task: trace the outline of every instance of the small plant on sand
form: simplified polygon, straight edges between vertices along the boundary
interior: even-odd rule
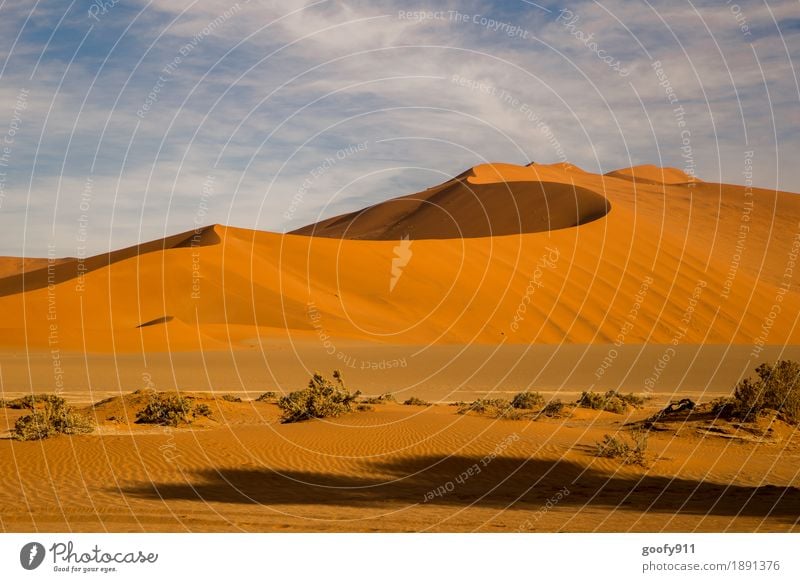
[[[53,399],[45,399],[43,406],[33,409],[31,413],[18,419],[13,430],[13,437],[21,441],[42,439],[61,434],[69,435],[90,433],[95,429],[91,420],[84,415],[76,412],[66,404],[62,398],[52,395]]]
[[[375,397],[368,397],[363,399],[363,404],[376,404],[393,403],[397,401],[392,393],[385,393]]]
[[[232,394],[225,394],[221,397],[224,401],[228,402],[235,403],[241,403],[242,399],[239,397]]]
[[[403,402],[404,405],[411,406],[430,406],[430,403],[417,397],[413,396]]]
[[[763,363],[756,368],[757,379],[747,378],[739,382],[735,389],[733,399],[733,415],[744,420],[754,420],[762,410],[773,410],[779,413],[784,420],[792,424],[800,424],[800,364],[794,361],[782,360],[773,365]]]
[[[488,416],[494,418],[512,420],[518,420],[531,416],[514,407],[507,399],[478,399],[470,403],[464,403],[459,407],[458,414],[465,414],[472,412],[484,416]]]
[[[210,408],[207,404],[203,403],[197,403],[192,410],[192,416],[196,418],[199,417],[210,417],[212,413]]]
[[[511,406],[516,409],[525,409],[530,410],[539,408],[544,403],[544,399],[540,393],[525,391],[515,395],[511,401]]]
[[[579,407],[597,410],[602,410],[614,413],[621,414],[625,413],[628,407],[638,408],[644,405],[645,399],[632,394],[624,395],[616,391],[612,390],[604,394],[588,391],[583,392],[577,402]]]
[[[556,418],[560,416],[563,412],[565,406],[563,402],[559,399],[554,399],[549,402],[542,408],[541,413],[543,416]]]
[[[595,455],[599,457],[610,458],[617,458],[622,459],[623,463],[644,466],[646,462],[646,455],[649,434],[647,430],[639,429],[631,432],[630,439],[631,443],[620,437],[612,435],[606,434],[601,442],[596,443],[596,448]]]
[[[193,407],[189,399],[177,395],[168,395],[155,393],[150,395],[147,403],[144,408],[136,413],[136,422],[142,424],[155,424],[169,426],[177,426],[180,422],[189,423]]]
[[[55,394],[42,393],[40,394],[29,394],[15,399],[4,401],[4,407],[12,409],[28,409],[33,410],[39,404],[51,404],[57,407],[62,407],[66,405],[65,399]]]
[[[276,392],[272,391],[268,391],[263,393],[255,399],[258,402],[277,402],[277,396]]]
[[[296,422],[316,418],[336,417],[351,411],[360,392],[350,393],[346,387],[339,371],[335,369],[332,381],[316,372],[310,381],[307,389],[293,392],[279,399],[278,404],[282,411],[282,422],[287,423]]]

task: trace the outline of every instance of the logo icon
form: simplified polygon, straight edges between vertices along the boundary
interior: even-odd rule
[[[44,546],[37,542],[29,542],[23,546],[20,552],[20,562],[23,568],[27,570],[33,570],[39,567],[44,560],[46,552]]]
[[[394,256],[391,263],[391,277],[389,286],[390,292],[392,292],[403,273],[403,269],[409,262],[412,256],[411,246],[412,242],[409,239],[409,235],[405,235],[393,249]]]

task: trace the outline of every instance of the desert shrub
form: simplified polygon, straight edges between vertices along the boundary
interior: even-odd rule
[[[563,402],[559,399],[554,399],[547,403],[541,410],[541,414],[548,417],[557,417],[561,415],[563,411],[565,406]]]
[[[630,452],[630,445],[622,439],[612,435],[606,434],[601,442],[596,443],[596,457],[613,458],[627,457]]]
[[[62,407],[66,406],[66,401],[61,397],[55,394],[42,393],[40,394],[33,394],[27,395],[14,399],[5,401],[4,407],[12,409],[28,409],[32,410],[39,405],[43,405],[50,404],[56,407]]]
[[[258,402],[274,402],[277,400],[277,396],[276,392],[272,391],[268,391],[263,393],[255,399]]]
[[[720,418],[730,418],[736,414],[737,406],[733,397],[721,397],[713,399],[710,403],[709,402],[711,413]]]
[[[462,404],[458,412],[460,414],[465,414],[469,412],[473,412],[484,415],[492,413],[499,409],[507,409],[511,407],[510,401],[503,399],[478,399],[469,403]]]
[[[362,403],[357,405],[356,410],[360,412],[364,412],[373,411],[374,409],[374,405]]]
[[[363,401],[364,404],[375,404],[392,403],[397,401],[392,393],[385,393],[378,396],[365,398]]]
[[[615,395],[626,404],[634,408],[640,408],[644,406],[647,400],[647,397],[637,396],[635,393],[623,394],[615,391]]]
[[[649,434],[647,430],[642,429],[631,432],[630,442],[620,437],[612,435],[606,434],[601,442],[596,443],[596,448],[595,455],[599,457],[610,458],[620,458],[626,464],[634,464],[644,466],[646,459],[646,454]]]
[[[625,412],[629,406],[637,408],[644,404],[645,399],[632,394],[624,395],[616,391],[612,390],[604,394],[588,391],[583,392],[577,402],[578,406],[596,410],[602,410],[614,413],[621,414]]]
[[[203,403],[198,403],[193,407],[192,412],[192,417],[210,417],[212,413],[211,409],[207,404]]]
[[[242,401],[243,400],[239,397],[231,394],[225,394],[221,397],[224,401],[228,402],[237,403],[241,403]]]
[[[31,413],[20,418],[16,421],[13,433],[14,438],[21,441],[45,439],[60,434],[72,435],[90,433],[95,429],[91,420],[82,414],[76,412],[66,404],[62,398],[57,397],[45,402],[43,407],[35,409]]]
[[[350,393],[346,387],[339,371],[335,369],[332,381],[317,373],[310,379],[307,389],[293,392],[279,399],[278,404],[282,411],[282,422],[287,423],[296,422],[313,418],[335,417],[351,411],[353,404],[361,392]]]
[[[464,403],[459,407],[458,414],[465,414],[471,412],[494,418],[500,418],[512,420],[518,420],[530,416],[519,409],[515,409],[507,399],[478,399],[470,403]]]
[[[540,393],[525,391],[515,395],[511,401],[511,406],[516,409],[535,409],[540,407],[544,403],[544,399]]]
[[[190,422],[189,416],[193,408],[190,401],[186,398],[176,395],[151,394],[147,403],[144,408],[136,413],[136,422],[143,424],[153,424],[175,426],[182,422],[186,423]]]
[[[756,368],[757,379],[747,378],[739,382],[735,389],[733,399],[733,414],[745,420],[752,420],[763,410],[767,409],[777,411],[788,422],[796,424],[800,421],[800,363],[788,360],[781,360],[774,365],[763,363]]]
[[[417,397],[413,396],[403,402],[404,405],[411,406],[429,406],[430,403]]]
[[[645,429],[636,429],[631,432],[631,436],[633,443],[631,453],[625,462],[629,464],[636,464],[644,467],[646,460],[646,452],[648,447],[649,431]]]

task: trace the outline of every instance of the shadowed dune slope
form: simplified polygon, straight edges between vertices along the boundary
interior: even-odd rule
[[[376,240],[472,238],[551,231],[581,225],[602,217],[610,210],[607,200],[600,194],[573,184],[531,180],[519,181],[479,181],[488,170],[478,167],[438,186],[419,193],[392,199],[359,211],[342,215],[296,230],[292,234],[338,238]]]
[[[390,240],[360,240],[261,232],[216,225],[203,230],[197,242],[192,232],[87,260],[87,273],[78,279],[74,262],[54,267],[49,287],[47,269],[0,279],[0,347],[59,348],[102,352],[247,348],[258,344],[259,339],[309,341],[321,347],[323,334],[337,349],[351,341],[388,344],[541,343],[783,344],[800,342],[800,302],[794,265],[800,250],[800,197],[787,193],[702,182],[687,184],[653,184],[588,173],[568,165],[495,165],[478,167],[458,179],[472,187],[488,185],[500,193],[540,191],[564,193],[563,199],[574,199],[573,193],[589,192],[610,203],[609,214],[585,223],[567,211],[556,229],[510,236],[415,239],[399,244],[404,229],[391,222],[362,229],[363,236],[386,236]],[[423,193],[427,200],[455,187],[474,202],[466,184],[451,182]],[[430,224],[419,200],[417,213],[403,210],[397,220]],[[480,215],[468,227],[489,228]]]
[[[647,164],[617,170],[607,173],[607,176],[654,184],[676,185],[681,184],[695,183],[701,181],[694,177],[677,168],[663,167]]]

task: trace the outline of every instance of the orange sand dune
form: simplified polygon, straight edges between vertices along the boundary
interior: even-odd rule
[[[46,267],[49,263],[58,264],[74,260],[70,258],[61,258],[50,261],[46,258],[23,257],[0,257],[0,278],[4,278],[23,273],[38,270]]]
[[[397,213],[391,202],[369,208],[355,224],[357,236],[390,240],[330,239],[343,229],[327,221],[300,231],[327,230],[327,236],[286,235],[215,226],[90,259],[0,279],[1,347],[109,351],[228,349],[256,345],[259,338],[349,339],[399,344],[517,343],[709,343],[770,344],[800,343],[796,322],[800,308],[794,267],[800,242],[800,198],[787,193],[708,183],[658,184],[587,173],[568,165],[524,166],[495,164],[479,166],[444,185],[407,198]],[[412,209],[413,204],[440,196],[468,238],[449,238],[457,229],[429,212]],[[535,230],[548,220],[559,229],[480,238],[486,232]],[[611,211],[593,221],[594,215],[608,200]],[[482,202],[490,214],[475,216]],[[401,239],[414,230],[412,240]]]
[[[293,234],[339,238],[376,240],[473,238],[550,231],[581,225],[603,217],[608,211],[608,201],[600,194],[573,184],[545,181],[547,173],[536,172],[536,182],[531,172],[526,172],[522,180],[516,181],[489,166],[466,172],[443,184],[420,193],[393,199],[360,211],[339,216],[296,230]]]

